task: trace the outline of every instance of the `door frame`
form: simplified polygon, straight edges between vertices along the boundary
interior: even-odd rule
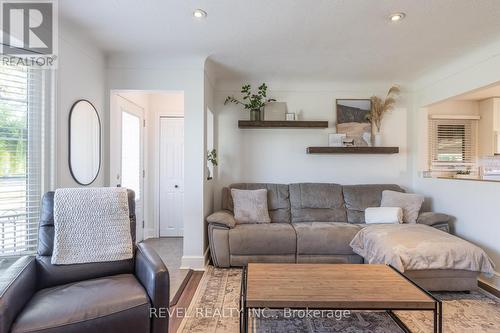
[[[156,182],[155,180],[154,199],[154,217],[155,215],[154,227],[155,237],[158,238],[160,237],[160,152],[161,140],[160,125],[161,118],[165,118],[178,119],[180,118],[185,120],[184,114],[179,114],[171,113],[167,111],[162,111],[157,114],[154,121],[155,125],[155,140],[156,146],[154,152],[154,156],[155,164],[154,168],[155,176]],[[184,227],[184,220],[183,225]]]
[[[147,146],[145,121],[147,116],[147,110],[143,107],[123,96],[122,93],[128,93],[134,91],[122,90],[110,90],[110,124],[120,124],[119,130],[113,130],[110,125],[109,142],[109,186],[113,187],[122,183],[121,175],[122,145],[121,130],[122,116],[118,104],[118,98],[121,98],[142,110],[142,116],[139,117],[144,121],[141,125],[142,141],[141,147],[142,157],[142,167],[143,171],[147,169]],[[142,220],[146,221],[147,203],[147,194],[148,188],[146,179],[143,172],[142,182],[142,193],[141,197],[142,203]],[[142,221],[136,221],[136,244],[147,238],[146,231]],[[120,179],[116,179],[116,173],[119,165]],[[137,116],[134,112],[129,114]],[[113,149],[111,147],[120,147]]]

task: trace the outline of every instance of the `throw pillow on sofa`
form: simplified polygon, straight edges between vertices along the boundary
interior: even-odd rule
[[[424,197],[422,195],[407,193],[395,192],[397,191],[384,190],[382,193],[381,207],[401,207],[403,211],[403,223],[416,223],[421,207],[424,201]]]
[[[249,190],[230,189],[234,204],[234,215],[235,219],[238,224],[251,223],[270,223],[271,221],[268,210],[267,193],[267,189]]]
[[[370,207],[365,209],[365,223],[369,224],[382,223],[392,223],[396,224],[403,223],[403,210],[399,207]]]

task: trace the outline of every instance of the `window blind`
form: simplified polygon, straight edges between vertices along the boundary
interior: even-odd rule
[[[431,170],[462,170],[467,169],[474,171],[477,167],[477,120],[469,119],[429,119],[429,142],[430,166]]]
[[[49,71],[21,66],[8,66],[1,64],[0,69],[0,256],[17,256],[35,252],[37,244],[37,234],[41,195],[48,187],[51,179],[48,161],[53,151],[46,148],[51,146],[47,132],[51,130],[48,126],[52,120],[51,110],[52,100],[49,96],[51,92],[51,76]]]

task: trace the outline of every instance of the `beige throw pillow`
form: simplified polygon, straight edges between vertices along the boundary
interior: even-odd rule
[[[422,195],[406,193],[403,193],[395,191],[386,190],[382,192],[381,207],[398,207],[402,208],[403,212],[403,223],[416,223],[424,198]]]
[[[269,216],[267,198],[267,189],[249,190],[230,189],[234,204],[234,216],[237,224],[250,223],[268,223],[272,221]]]
[[[235,226],[236,222],[232,213],[228,211],[224,210],[223,210],[210,214],[206,219],[208,223],[215,223],[222,224],[230,228],[232,228]]]

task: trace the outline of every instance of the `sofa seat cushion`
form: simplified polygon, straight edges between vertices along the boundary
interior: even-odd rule
[[[37,292],[25,307],[14,323],[12,329],[12,333],[51,332],[145,332],[149,331],[149,299],[144,289],[132,274],[123,274],[104,278],[89,280],[43,289]]]
[[[360,226],[354,224],[335,222],[306,222],[302,223],[293,223],[297,236],[297,255],[347,255],[354,254],[349,244],[354,237],[361,228]]]
[[[230,253],[236,255],[265,255],[296,254],[296,236],[295,231],[292,225],[287,223],[271,223],[269,224],[246,224],[236,225],[235,228],[229,230],[229,243]]]

